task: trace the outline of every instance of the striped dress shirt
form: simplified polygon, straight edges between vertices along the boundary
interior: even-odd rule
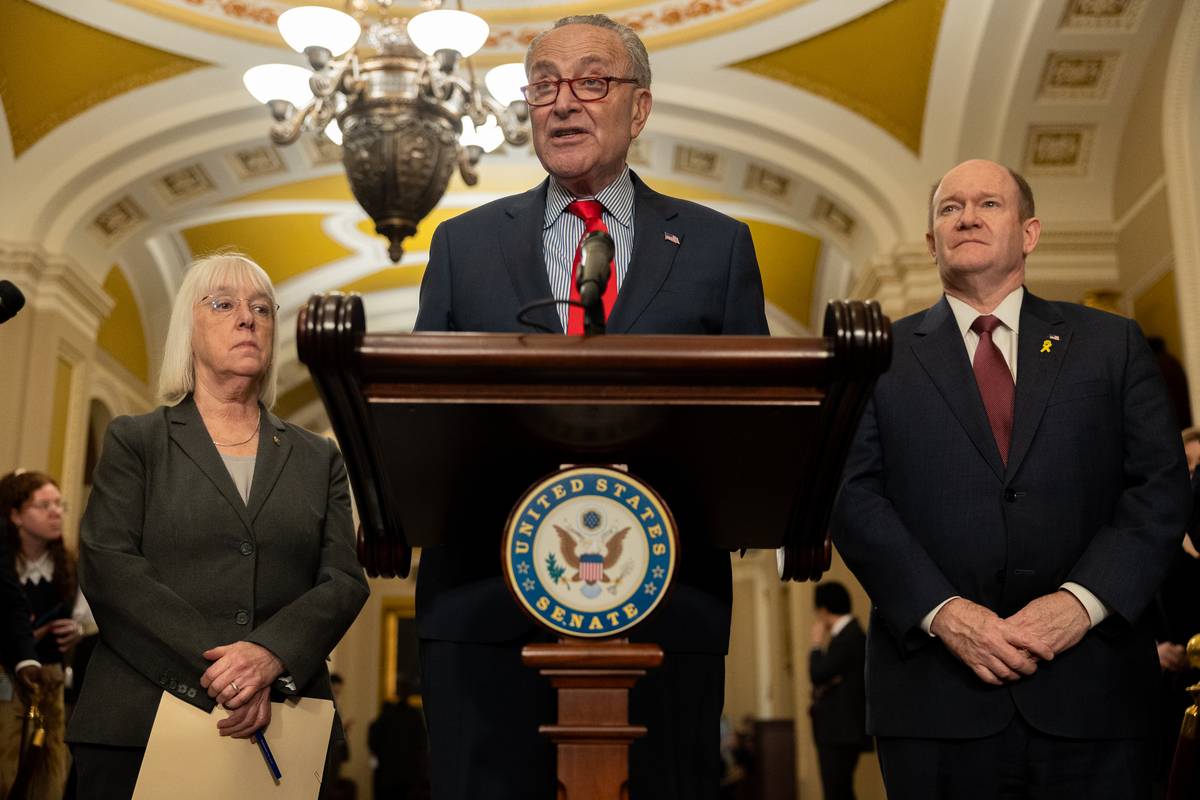
[[[556,300],[565,301],[570,298],[571,274],[575,253],[585,230],[584,220],[565,210],[568,205],[577,198],[551,176],[547,194],[543,233],[543,244],[545,264],[553,296]],[[593,198],[602,204],[603,220],[615,245],[615,278],[618,291],[623,284],[631,256],[634,232],[633,225],[634,188],[628,166],[622,174],[611,184]],[[564,333],[568,324],[568,307],[564,302],[556,307]]]

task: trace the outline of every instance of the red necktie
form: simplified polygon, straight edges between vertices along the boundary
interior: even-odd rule
[[[599,201],[592,199],[571,201],[566,210],[583,220],[585,225],[584,237],[594,231],[609,232],[602,218],[603,207]],[[617,274],[614,260],[610,265],[610,275],[602,299],[606,321],[610,314],[617,295]],[[581,306],[571,305],[568,311],[568,323],[567,334],[572,335],[584,335],[584,312]],[[580,298],[576,280],[581,258],[581,249],[583,236],[576,249],[571,271],[570,292],[569,299],[578,303]]]
[[[970,329],[978,334],[979,341],[974,357],[973,368],[989,422],[1003,462],[1007,465],[1013,422],[1015,389],[1012,374],[1000,350],[993,341],[993,331],[1003,323],[993,315],[986,315],[976,318]]]

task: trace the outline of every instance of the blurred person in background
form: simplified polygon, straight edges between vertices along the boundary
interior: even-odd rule
[[[0,513],[3,517],[7,552],[28,606],[37,661],[42,665],[42,685],[38,704],[46,727],[43,747],[29,755],[22,782],[24,798],[62,798],[68,774],[69,755],[64,740],[66,657],[84,635],[95,633],[95,622],[77,584],[75,558],[63,543],[63,519],[68,507],[55,480],[42,472],[19,470],[0,478]],[[13,787],[23,740],[31,734],[22,724],[28,705],[18,696],[7,691],[0,699],[0,790],[6,793]]]

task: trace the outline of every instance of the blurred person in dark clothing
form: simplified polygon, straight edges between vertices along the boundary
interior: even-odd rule
[[[411,691],[406,679],[401,675],[397,680],[397,700],[384,703],[379,715],[371,724],[368,731],[368,746],[375,760],[373,785],[375,800],[419,800],[429,796],[427,741],[423,715],[410,703]]]
[[[820,768],[823,791],[826,800],[854,800],[853,777],[861,752],[871,749],[871,739],[866,733],[865,654],[867,637],[852,614],[849,594],[842,584],[830,581],[817,585],[814,595],[817,616],[811,632],[810,675],[813,685],[813,702],[810,712]]]

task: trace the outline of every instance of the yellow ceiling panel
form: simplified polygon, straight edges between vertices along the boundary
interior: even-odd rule
[[[353,252],[330,238],[322,227],[325,214],[292,214],[228,219],[180,231],[194,258],[221,250],[235,250],[243,253],[263,267],[276,286],[316,267],[350,256]]]
[[[810,325],[813,286],[821,245],[820,239],[792,229],[761,221],[745,220],[750,228],[762,276],[766,299],[805,326]]]
[[[408,286],[419,286],[425,270],[426,264],[421,264],[386,267],[350,283],[338,287],[338,291],[365,294],[382,291],[386,291]]]
[[[114,301],[113,311],[100,325],[97,335],[97,344],[145,384],[149,379],[148,358],[144,330],[135,296],[122,270],[115,264],[110,270],[104,282],[104,290]]]
[[[812,38],[762,56],[735,63],[734,67],[790,84],[843,105],[883,128],[913,152],[919,155],[928,86],[945,0],[894,0],[871,13]]]
[[[150,47],[95,29],[42,8],[26,0],[0,0],[0,97],[8,122],[14,155],[19,156],[55,128],[96,105],[127,92],[208,65],[201,62]]]
[[[438,225],[442,222],[470,210],[466,207],[445,207],[439,206],[432,211],[418,223],[417,230],[414,235],[403,241],[404,252],[428,251],[432,236]],[[357,225],[358,229],[369,235],[376,235],[374,221],[367,219],[362,221]]]

